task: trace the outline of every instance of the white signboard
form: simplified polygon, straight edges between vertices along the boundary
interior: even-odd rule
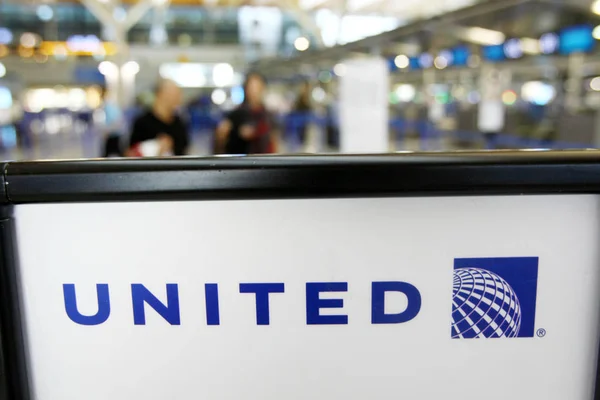
[[[350,153],[368,152],[372,153],[387,152],[389,148],[389,140],[388,125],[389,121],[388,98],[390,90],[389,85],[389,73],[388,66],[385,60],[380,58],[372,58],[368,59],[350,60],[343,63],[346,67],[340,82],[340,151]]]
[[[600,205],[597,196],[518,196],[500,197],[351,199],[42,205],[22,205],[15,208],[20,256],[20,273],[32,384],[35,400],[228,399],[374,399],[527,400],[590,400],[592,396],[598,340],[598,234]]]
[[[489,100],[483,100],[479,106],[478,121],[478,128],[481,132],[488,133],[498,133],[502,131],[505,123],[505,107],[501,101]]]
[[[483,66],[480,82],[482,90],[482,98],[479,105],[477,126],[480,131],[486,133],[499,133],[504,129],[505,121],[506,107],[501,99],[503,88],[510,86],[511,77],[509,73],[505,71],[501,72],[495,69],[492,65],[487,64]]]

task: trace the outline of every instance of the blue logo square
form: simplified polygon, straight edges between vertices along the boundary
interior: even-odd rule
[[[462,258],[454,260],[454,267],[451,338],[469,338],[534,337],[538,271],[538,257],[515,257],[513,258]]]

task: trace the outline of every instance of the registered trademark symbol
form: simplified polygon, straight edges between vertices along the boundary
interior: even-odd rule
[[[538,329],[536,333],[538,337],[543,338],[541,337],[545,337],[547,333],[545,329],[541,328],[543,329]]]

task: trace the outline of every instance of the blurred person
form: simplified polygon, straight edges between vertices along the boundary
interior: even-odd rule
[[[216,153],[235,154],[262,154],[275,152],[274,130],[275,126],[273,120],[264,103],[264,95],[266,87],[266,82],[263,76],[253,71],[247,75],[244,85],[244,100],[242,104],[228,114],[218,126],[216,132]]]
[[[103,101],[102,110],[104,113],[104,121],[100,129],[104,136],[104,147],[102,157],[119,157],[123,156],[123,148],[122,137],[125,130],[123,114],[119,107],[109,94],[106,88],[102,88],[101,93],[101,97]]]
[[[299,135],[299,140],[302,145],[306,145],[310,114],[312,110],[311,103],[311,86],[309,82],[305,80],[300,88],[299,94],[294,106],[293,110],[295,114],[296,122],[295,126]]]
[[[22,149],[27,148],[26,143],[27,145],[29,137],[26,137],[27,133],[25,128],[24,117],[24,111],[22,106],[20,102],[13,102],[13,103],[10,109],[10,119],[15,129],[16,134],[17,146]]]
[[[189,143],[189,137],[188,128],[177,113],[178,109],[182,103],[182,91],[174,81],[164,79],[158,82],[154,90],[155,97],[151,110],[136,119],[133,125],[130,141],[130,145],[127,156],[168,156],[173,155],[178,156],[186,154]]]

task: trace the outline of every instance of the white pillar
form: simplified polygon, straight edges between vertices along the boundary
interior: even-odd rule
[[[574,53],[568,56],[568,79],[566,87],[566,94],[565,103],[567,110],[574,113],[578,111],[581,107],[581,102],[583,86],[582,84],[583,76],[583,68],[585,61],[585,53]]]
[[[135,61],[127,61],[121,66],[120,71],[121,91],[122,99],[124,104],[129,105],[133,104],[135,97],[135,84],[136,76],[139,71],[139,64]]]
[[[121,72],[125,63],[129,60],[129,46],[127,40],[127,32],[122,24],[120,24],[115,26],[115,42],[117,45],[117,53],[114,58],[114,61],[116,65],[117,75],[117,101],[120,106],[124,108],[130,105],[127,101],[127,95]]]
[[[349,153],[363,152],[380,153],[389,151],[389,133],[388,129],[389,117],[389,69],[386,59],[374,57],[344,61],[346,72],[340,79],[340,97],[339,101],[340,117],[340,148],[342,152]]]
[[[502,101],[501,96],[503,91],[505,78],[497,68],[491,64],[486,63],[482,65],[481,69],[479,85],[481,94],[481,99],[478,112],[478,129],[484,133],[499,133],[504,129],[505,123],[505,107]]]
[[[436,81],[436,71],[431,68],[423,70],[423,85],[425,92],[425,96],[428,107],[428,121],[435,124],[440,121],[440,120],[444,115],[445,109],[444,105],[441,104],[436,101],[436,94],[430,89],[435,85]]]
[[[106,83],[106,87],[108,94],[110,100],[119,104],[120,90],[120,77],[119,68],[114,62],[110,61],[104,61],[100,63],[99,68],[100,72],[104,75]]]

